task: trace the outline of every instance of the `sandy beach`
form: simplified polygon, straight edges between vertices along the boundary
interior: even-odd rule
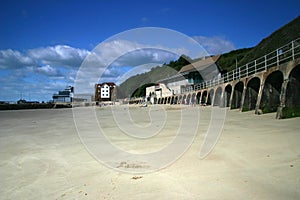
[[[199,158],[200,149],[210,122],[211,108],[207,107],[184,107],[185,110],[199,109],[201,117],[196,136],[187,150],[181,157],[162,169],[149,173],[123,173],[121,168],[132,167],[126,164],[126,157],[123,163],[116,161],[115,166],[118,170],[108,167],[97,160],[81,141],[76,129],[73,117],[72,109],[57,109],[6,111],[0,111],[0,172],[1,182],[0,193],[1,199],[273,199],[300,199],[300,118],[280,120],[275,120],[275,113],[260,115],[256,115],[252,112],[242,112],[228,109],[222,133],[215,147],[209,155],[203,159]],[[95,108],[95,115],[111,142],[125,151],[133,153],[150,153],[162,148],[176,137],[176,131],[179,127],[178,117],[181,111],[181,106],[164,106],[164,111],[167,119],[162,130],[156,135],[148,139],[134,139],[133,143],[119,128],[114,122],[111,108]],[[152,107],[142,108],[136,106],[131,108],[132,120],[142,127],[150,122],[149,111]],[[92,116],[85,116],[84,108],[73,108],[81,113],[86,120]],[[85,126],[81,128],[81,133],[88,132],[92,127]],[[161,119],[153,119],[152,123],[159,125]],[[151,163],[144,163],[145,168],[151,167]],[[117,109],[124,109],[120,105]]]

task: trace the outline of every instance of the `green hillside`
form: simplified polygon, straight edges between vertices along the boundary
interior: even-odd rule
[[[122,98],[131,97],[135,92],[135,97],[136,95],[135,91],[140,87],[146,84],[151,83],[156,83],[158,80],[166,78],[174,75],[177,74],[180,69],[184,66],[189,64],[192,60],[188,57],[184,55],[181,55],[177,60],[173,61],[170,61],[167,65],[166,63],[161,66],[158,66],[153,68],[148,72],[136,75],[129,78],[118,86],[118,98]]]
[[[241,66],[262,56],[277,49],[278,48],[300,37],[300,16],[299,16],[273,33],[269,36],[263,39],[259,44],[252,48],[245,48],[232,51],[221,55],[217,63],[223,73],[233,70],[236,66]],[[119,98],[130,97],[139,87],[149,83],[154,83],[161,79],[166,78],[175,74],[184,66],[191,63],[191,62],[195,61],[184,55],[182,55],[179,59],[175,61],[171,61],[167,64],[165,64],[161,67],[159,66],[146,73],[136,75],[128,79],[124,82],[118,87],[118,94]]]
[[[252,48],[247,48],[235,50],[225,54],[221,55],[217,63],[224,72],[230,71],[235,69],[236,65],[241,66],[277,49],[278,48],[300,37],[300,17],[298,17],[279,29],[274,32],[269,36],[263,39],[259,44]]]
[[[269,36],[262,40],[258,45],[245,55],[243,59],[239,62],[239,66],[243,65],[264,55],[275,50],[280,47],[300,37],[300,16],[299,16],[273,33]]]
[[[238,64],[239,67],[239,63],[238,61],[242,60],[245,56],[246,54],[250,52],[253,48],[246,48],[242,49],[234,50],[228,53],[222,54],[216,63],[221,69],[223,74],[224,73],[225,73],[234,69],[235,69],[237,64]]]

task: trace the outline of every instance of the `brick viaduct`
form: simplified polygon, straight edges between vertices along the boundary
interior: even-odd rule
[[[157,99],[155,103],[160,104],[177,104],[196,105],[194,104],[217,106],[224,107],[228,107],[231,109],[238,109],[241,111],[246,111],[255,110],[255,114],[259,114],[271,112],[277,112],[276,118],[281,119],[283,116],[282,111],[284,107],[288,107],[299,106],[300,102],[300,57],[287,62],[264,70],[251,75],[228,82],[219,84],[212,87],[208,87],[204,89],[196,90],[179,95],[175,95]]]

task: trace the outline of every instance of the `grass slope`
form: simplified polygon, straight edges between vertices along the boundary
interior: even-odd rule
[[[223,74],[236,68],[236,60],[239,67],[262,56],[300,37],[300,16],[299,16],[293,20],[276,31],[269,36],[263,39],[259,44],[252,48],[245,48],[232,51],[221,55],[217,63],[221,69]],[[121,98],[128,97],[132,95],[137,88],[148,83],[154,83],[161,79],[166,78],[175,74],[184,66],[188,64],[193,61],[188,57],[184,55],[175,61],[171,61],[165,66],[153,68],[152,70],[146,73],[136,75],[128,79],[119,86],[118,95]]]

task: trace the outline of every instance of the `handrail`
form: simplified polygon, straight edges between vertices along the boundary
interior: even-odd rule
[[[265,55],[254,60],[223,75],[219,79],[219,77],[194,85],[188,85],[186,90],[185,88],[181,93],[182,94],[199,90],[210,88],[223,83],[227,83],[236,80],[264,71],[274,66],[282,64],[289,61],[294,60],[300,57],[300,38],[296,38],[298,39],[292,41],[285,45]]]

